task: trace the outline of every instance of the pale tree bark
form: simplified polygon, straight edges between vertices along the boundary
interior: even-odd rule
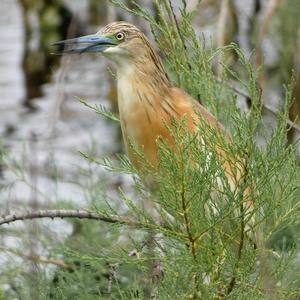
[[[262,66],[262,68],[261,75],[259,79],[259,83],[262,89],[262,91],[264,91],[265,83],[266,82],[265,75],[264,65],[263,50],[263,44],[264,40],[269,32],[270,27],[272,20],[281,4],[282,4],[283,0],[269,0],[269,1],[265,10],[262,16],[261,21],[259,28],[257,40],[256,45],[256,65],[258,66]]]

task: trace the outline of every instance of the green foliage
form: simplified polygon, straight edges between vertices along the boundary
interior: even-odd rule
[[[117,123],[119,123],[119,119],[116,115],[109,111],[104,107],[101,105],[92,105],[88,104],[85,100],[78,97],[76,97],[78,101],[87,107],[93,110],[98,114],[104,117]]]
[[[114,278],[112,284],[112,291],[108,293],[108,284],[110,269],[110,264],[114,262],[114,258],[108,259],[107,258],[112,256],[116,246],[117,240],[120,235],[120,228],[114,228],[101,224],[96,224],[93,222],[81,222],[77,221],[73,223],[75,229],[72,235],[58,252],[65,257],[65,262],[72,267],[68,270],[58,269],[48,289],[47,298],[54,299],[95,299],[109,297],[111,295],[119,294],[121,290],[126,290],[126,282],[136,271],[134,267],[122,266],[119,276],[121,277],[117,283]],[[106,259],[97,259],[97,256],[104,256]]]

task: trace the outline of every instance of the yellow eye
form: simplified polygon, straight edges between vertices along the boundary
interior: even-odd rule
[[[120,32],[119,33],[118,32],[116,36],[117,40],[119,40],[120,41],[124,39],[125,36],[124,33]]]

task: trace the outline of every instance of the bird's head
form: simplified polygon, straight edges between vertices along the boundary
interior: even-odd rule
[[[67,40],[57,42],[53,45],[64,45],[73,46],[63,52],[67,53],[100,53],[110,58],[118,64],[129,62],[133,60],[142,61],[145,57],[156,58],[156,54],[145,35],[135,26],[126,22],[114,22],[105,26],[105,27],[95,34],[89,35]]]

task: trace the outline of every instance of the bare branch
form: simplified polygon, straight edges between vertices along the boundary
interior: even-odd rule
[[[129,218],[121,217],[114,215],[110,215],[106,213],[94,212],[90,212],[86,210],[65,210],[49,210],[29,211],[21,213],[16,213],[7,215],[3,215],[0,218],[0,226],[4,224],[8,224],[16,221],[20,221],[45,218],[67,218],[88,219],[106,222],[106,223],[117,224],[132,227],[139,229],[150,230],[158,230],[164,233],[165,236],[171,236],[179,238],[185,238],[185,236],[179,232],[173,231],[167,226],[160,224],[156,224],[153,220],[153,224],[149,219],[143,220],[134,220]]]
[[[136,222],[131,221],[127,219],[114,216],[109,216],[105,214],[95,213],[96,212],[91,212],[84,210],[40,210],[38,211],[27,211],[27,212],[11,214],[0,217],[0,226],[4,224],[8,224],[20,220],[25,220],[45,218],[72,218],[87,219],[91,219],[105,222],[110,223],[117,223],[132,226],[143,225]]]

